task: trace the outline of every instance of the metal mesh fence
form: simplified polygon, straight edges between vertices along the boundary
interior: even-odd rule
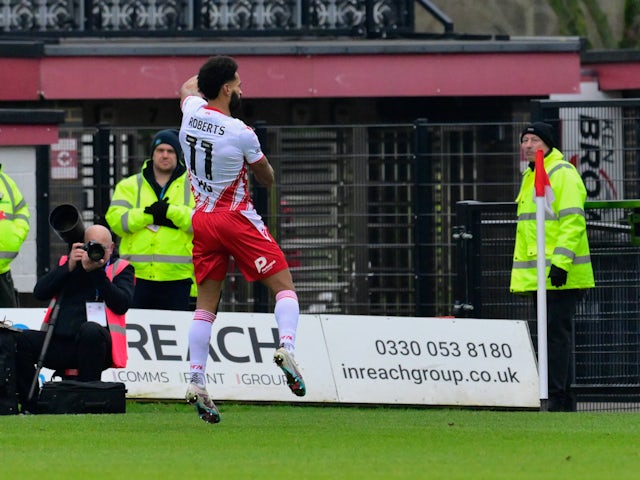
[[[617,403],[629,404],[640,401],[640,248],[633,236],[632,212],[640,206],[640,201],[589,202],[586,207],[587,227],[596,286],[588,292],[578,307],[574,320],[573,382],[580,402],[608,404],[611,409]],[[458,205],[459,218],[463,224],[466,238],[459,237],[459,250],[465,257],[467,275],[457,290],[459,295],[459,314],[481,318],[505,318],[529,320],[533,342],[537,345],[534,303],[536,298],[515,295],[508,292],[515,232],[515,203],[500,203],[462,202]]]
[[[461,315],[487,318],[532,319],[531,301],[508,293],[515,224],[515,199],[523,169],[518,146],[522,123],[433,124],[419,119],[414,124],[294,126],[255,125],[264,148],[276,172],[275,189],[254,188],[256,206],[288,257],[304,313],[323,312],[357,314],[435,316]],[[589,231],[598,287],[587,296],[576,317],[576,382],[583,385],[638,382],[638,255],[629,221],[633,208],[605,209],[598,207],[590,210]],[[639,182],[639,117],[636,104],[623,104],[612,110],[578,110],[570,115],[555,104],[544,104],[538,117],[555,123],[567,148],[566,157],[580,163],[593,201],[636,196]],[[75,178],[50,178],[49,204],[73,203],[79,207],[87,224],[102,222],[115,182],[141,169],[154,133],[166,126],[133,128],[61,129],[61,137],[77,142],[78,171]],[[274,305],[259,285],[246,283],[232,263],[225,284],[221,309],[228,311],[270,311]],[[51,233],[51,264],[65,246]]]

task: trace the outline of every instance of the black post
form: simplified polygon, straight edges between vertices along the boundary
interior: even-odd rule
[[[481,317],[480,275],[479,256],[480,237],[479,218],[477,210],[474,206],[481,205],[476,201],[458,201],[456,205],[456,222],[453,228],[453,237],[456,247],[454,252],[456,267],[454,289],[454,301],[453,314],[457,317]]]
[[[94,186],[94,203],[93,207],[94,215],[94,223],[106,226],[108,226],[105,218],[110,202],[110,187],[109,164],[110,158],[109,151],[111,130],[108,125],[99,125],[94,140],[94,153],[93,164]]]
[[[263,218],[274,238],[278,241],[278,232],[276,227],[277,213],[276,209],[269,210],[269,202],[270,194],[269,189],[254,182],[252,185],[252,196],[254,205],[257,211]],[[269,290],[260,282],[254,282],[252,285],[254,294],[255,306],[255,311],[265,313],[269,311]],[[255,131],[263,151],[267,156],[268,148],[266,122],[259,121],[254,124]],[[276,188],[275,184],[272,188]]]
[[[209,6],[208,1],[205,7],[207,11],[203,13],[203,4],[202,0],[193,0],[193,9],[191,13],[191,17],[192,23],[195,31],[201,31],[205,30],[209,28],[209,23],[208,14]]]
[[[312,21],[318,19],[312,19],[311,16],[310,0],[300,0],[300,8],[301,30],[311,30]]]
[[[374,38],[380,35],[376,28],[373,0],[365,0],[365,11],[366,33],[368,38]]]
[[[636,178],[640,177],[640,150],[636,149],[631,155],[632,155],[633,162],[632,163],[633,167],[632,171],[635,177]],[[634,122],[633,133],[633,138],[635,142],[635,145],[640,145],[640,122]],[[635,191],[629,192],[631,193],[626,195],[635,198],[640,198],[640,184],[636,183]]]
[[[417,119],[414,123],[414,193],[414,238],[415,257],[414,269],[416,298],[415,303],[415,316],[429,316],[433,314],[428,307],[428,301],[433,295],[433,289],[430,288],[429,277],[431,270],[432,261],[430,261],[432,253],[429,248],[432,223],[429,215],[432,210],[431,205],[433,201],[432,182],[432,166],[428,158],[429,142],[427,126],[429,122],[425,119]]]
[[[36,274],[38,278],[49,271],[51,251],[50,247],[51,241],[49,223],[48,224],[50,205],[50,146],[37,146],[36,149],[36,212]]]

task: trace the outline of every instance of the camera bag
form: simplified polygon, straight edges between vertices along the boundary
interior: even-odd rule
[[[126,413],[126,391],[125,384],[121,382],[111,382],[95,381],[83,382],[75,380],[61,380],[59,381],[49,381],[44,383],[40,392],[37,405],[37,413],[44,414],[91,414]]]
[[[18,414],[18,399],[16,387],[15,367],[16,345],[13,330],[4,326],[4,322],[0,322],[0,415]]]

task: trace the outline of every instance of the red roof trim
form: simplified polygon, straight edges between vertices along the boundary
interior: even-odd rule
[[[605,91],[634,90],[640,90],[640,63],[604,63],[602,64],[590,64],[587,66],[590,71],[595,71],[599,84],[600,90]]]
[[[40,85],[40,59],[4,58],[0,58],[0,70],[2,73],[2,80],[0,83],[0,100],[35,100],[39,99]]]
[[[513,53],[434,53],[358,55],[237,56],[245,98],[312,98],[357,97],[467,96],[544,96],[553,93],[578,93],[580,86],[580,58],[578,52],[551,52]],[[150,57],[45,57],[40,60],[38,72],[30,72],[29,82],[40,83],[43,97],[50,100],[99,99],[130,99],[179,98],[178,91],[183,82],[197,71],[207,57]],[[11,73],[17,59],[1,58],[0,70]],[[1,89],[0,100],[15,100],[14,95]],[[8,83],[22,80],[12,74]],[[36,82],[32,75],[40,75]],[[34,92],[30,99],[38,98]]]
[[[58,142],[59,131],[57,125],[0,125],[0,146],[21,146],[25,145],[29,146],[38,145],[50,145]]]

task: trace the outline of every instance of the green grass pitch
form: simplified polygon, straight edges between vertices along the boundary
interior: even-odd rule
[[[36,415],[0,417],[1,463],[2,478],[19,480],[38,479],[223,479],[510,479],[636,479],[640,470],[640,416],[635,413],[564,413],[427,408],[221,404],[222,422],[211,426],[200,420],[191,406],[174,403],[146,403],[128,402],[126,415]]]

